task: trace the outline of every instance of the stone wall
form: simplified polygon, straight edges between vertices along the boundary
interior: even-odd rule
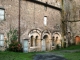
[[[19,1],[17,0],[0,0],[0,8],[6,9],[5,10],[5,18],[2,22],[0,19],[0,34],[4,34],[4,47],[0,47],[0,50],[5,50],[6,46],[5,38],[7,37],[7,33],[8,33],[10,29],[17,29],[18,31],[18,22],[19,18],[18,20],[19,14]]]
[[[18,28],[18,22],[19,8],[19,1],[17,0],[0,0],[0,8],[4,8],[5,10],[5,20],[4,21],[0,21],[0,33],[4,33],[5,36],[10,29],[11,28],[19,29]]]
[[[53,8],[47,7],[47,11],[45,11],[45,7],[46,6],[35,3],[27,1],[21,1],[21,5],[20,12],[21,18],[20,16],[21,22],[20,20],[21,24],[20,22],[21,26],[20,24],[21,30],[21,35],[23,35],[26,31],[30,31],[32,29],[40,28],[41,29],[45,29],[44,22],[43,24],[44,20],[43,21],[45,15],[46,17],[47,15],[48,21],[47,28],[48,28],[52,30],[53,29],[54,31],[54,27],[57,23],[60,27],[61,21],[61,16],[60,11],[57,10]],[[14,0],[7,0],[9,1],[5,0],[0,0],[0,7],[5,9],[5,20],[4,21],[0,21],[0,32],[5,34],[11,29],[9,28],[13,28],[18,29],[18,25],[19,15],[19,1],[17,0],[18,1]]]
[[[47,10],[45,10],[45,6],[40,4],[27,1],[21,1],[21,32],[22,36],[21,36],[23,39],[28,37],[29,31],[33,29],[40,29],[42,31],[46,29],[47,29],[53,32],[55,30],[55,26],[57,25],[61,28],[61,12],[60,11],[50,7],[47,7]],[[44,16],[47,16],[47,20],[48,18],[47,23],[47,27],[45,27],[44,22]],[[57,19],[57,17],[58,17],[58,18]],[[23,26],[24,26],[24,27],[23,28]],[[60,29],[60,30],[61,30],[62,29]],[[24,36],[25,36],[25,37],[24,38]]]
[[[52,33],[56,31],[61,32],[62,32],[61,27],[61,12],[60,11],[55,9],[48,6],[47,7],[41,4],[35,3],[36,2],[32,2],[25,0],[21,0],[20,5],[20,25],[21,33],[20,31],[21,35],[21,43],[23,39],[29,38],[29,35],[28,35],[31,30],[34,29],[39,29],[41,32],[45,30],[48,30]],[[18,31],[19,16],[19,0],[0,0],[0,7],[5,9],[5,20],[4,21],[0,21],[0,33],[3,33],[6,38],[7,36],[7,31],[8,33],[10,29],[17,29]],[[47,4],[60,8],[62,6],[60,5],[56,6],[58,2],[60,4],[61,4],[61,0],[56,1],[54,2],[53,0],[54,3],[53,2],[52,4],[52,0],[48,1],[50,0],[46,1],[49,3]],[[44,21],[44,16],[47,16],[47,25],[45,28]],[[44,0],[41,1],[45,3],[47,2],[44,2]],[[56,5],[51,5],[53,4],[55,3],[55,4]],[[46,11],[45,9],[46,7]]]
[[[80,28],[79,30],[80,26],[80,17],[79,19],[80,14],[79,10],[80,10],[79,6],[80,6],[79,2],[80,2],[79,0],[64,0],[64,6],[63,4],[64,14],[64,22],[65,28],[64,26],[65,30],[65,34],[66,33],[65,35],[67,35],[68,32],[70,32],[72,37],[73,42],[74,41],[76,36],[80,36]]]

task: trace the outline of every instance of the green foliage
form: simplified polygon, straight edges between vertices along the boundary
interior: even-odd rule
[[[7,33],[7,36],[9,41],[15,40],[19,39],[18,38],[17,30],[15,29],[11,30]]]
[[[22,45],[17,41],[18,37],[17,30],[15,29],[10,29],[10,30],[7,34],[8,39],[9,43],[9,50],[11,51],[18,52],[22,50]]]
[[[10,45],[9,46],[9,50],[12,51],[17,52],[21,52],[22,50],[22,46],[19,42],[15,41],[12,41]]]

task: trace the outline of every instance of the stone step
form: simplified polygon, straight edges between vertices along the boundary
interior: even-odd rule
[[[5,51],[6,48],[5,47],[1,47],[0,45],[0,51]]]

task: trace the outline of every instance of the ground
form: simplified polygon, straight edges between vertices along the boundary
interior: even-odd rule
[[[72,46],[70,47],[57,50],[44,52],[36,52],[24,53],[20,52],[22,53],[18,52],[9,52],[11,51],[0,52],[0,60],[34,60],[34,57],[39,54],[52,54],[56,55],[61,56],[68,60],[80,60],[80,45],[76,45],[78,46]]]
[[[53,53],[46,53],[42,54],[37,54],[34,58],[33,60],[68,60],[66,59],[61,55],[58,55]]]

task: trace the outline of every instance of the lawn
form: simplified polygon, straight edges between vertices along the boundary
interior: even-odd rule
[[[0,52],[0,60],[32,60],[35,55],[39,53],[47,53],[45,52],[36,52],[26,53],[12,52],[6,51],[4,52]],[[62,50],[71,50],[80,49],[80,45],[76,45],[78,46],[73,46],[66,48],[54,51],[51,51],[51,53],[56,53],[64,56],[66,59],[71,60],[80,60],[80,52],[75,52],[71,53],[67,52],[62,52]]]
[[[12,52],[7,51],[5,52],[0,52],[0,60],[32,60],[34,55],[36,54],[34,53],[24,53]]]
[[[78,51],[74,52],[64,52],[62,51],[69,50],[71,51],[74,50],[72,51],[76,50],[80,50],[80,45],[74,45],[66,48],[64,48],[57,50],[52,51],[50,52],[54,52],[63,56],[68,60],[80,60],[80,51],[76,52]]]
[[[76,52],[78,53],[63,53],[64,57],[69,60],[80,60],[80,52]]]

